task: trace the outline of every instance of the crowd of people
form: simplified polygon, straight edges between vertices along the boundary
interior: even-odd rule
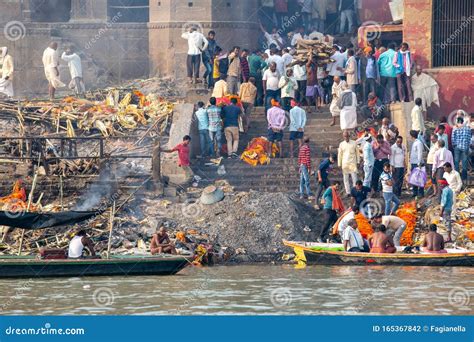
[[[435,131],[429,132],[426,126],[426,109],[437,100],[437,85],[415,62],[406,42],[397,47],[392,42],[386,48],[375,43],[357,51],[351,46],[338,46],[329,35],[320,34],[319,38],[333,46],[332,63],[320,65],[310,58],[305,66],[294,62],[294,40],[290,40],[290,47],[284,48],[286,40],[275,31],[269,35],[262,23],[262,30],[268,39],[269,49],[251,52],[235,47],[227,54],[214,42],[213,76],[208,85],[214,89],[207,106],[200,101],[196,112],[203,156],[220,156],[223,135],[227,142],[227,154],[229,158],[238,158],[239,135],[249,130],[253,106],[261,105],[265,107],[268,124],[268,153],[271,154],[273,144],[277,145],[280,157],[286,156],[293,157],[297,150],[300,179],[299,195],[302,199],[307,197],[314,201],[317,209],[323,208],[328,222],[319,239],[325,240],[330,227],[338,218],[338,193],[339,182],[332,185],[329,179],[330,169],[340,168],[343,175],[343,189],[347,197],[353,197],[358,205],[371,196],[382,195],[384,202],[383,214],[387,217],[396,217],[404,182],[410,186],[413,198],[425,197],[425,187],[430,181],[433,192],[443,206],[442,214],[448,225],[448,241],[451,240],[451,215],[455,196],[459,193],[468,176],[469,156],[473,144],[472,135],[471,116],[460,109],[453,120],[456,124],[452,128],[444,116]],[[324,105],[328,106],[334,120],[339,116],[343,139],[336,154],[324,159],[316,170],[312,169],[310,140],[305,134],[307,115]],[[387,117],[386,106],[397,101],[414,102],[409,136],[401,136],[399,130]],[[358,121],[361,111],[371,124],[357,139],[353,138],[360,128]],[[284,152],[282,142],[285,130],[289,130],[290,150]],[[210,32],[207,39],[203,37],[193,41],[208,42],[215,39],[216,32]],[[317,188],[314,197],[311,184],[313,174],[317,177]],[[305,39],[305,27],[301,27],[296,34]],[[231,103],[224,103],[230,95]],[[377,235],[384,235],[383,229]]]
[[[344,209],[343,202],[339,195],[341,184],[330,180],[330,175],[336,169],[342,170],[344,194],[352,200],[353,212],[361,208],[368,198],[382,196],[384,203],[383,213],[368,213],[370,219],[377,224],[376,233],[370,242],[376,250],[391,250],[399,244],[400,237],[405,226],[396,215],[405,182],[411,189],[413,198],[423,198],[428,182],[442,207],[442,216],[448,227],[447,241],[451,241],[451,219],[455,197],[466,183],[473,144],[472,131],[473,115],[460,110],[452,117],[443,117],[434,131],[429,131],[426,124],[426,110],[433,104],[439,105],[438,86],[433,78],[424,73],[406,42],[384,44],[377,38],[361,49],[353,39],[347,44],[340,44],[335,34],[351,33],[357,25],[357,0],[324,1],[301,0],[294,2],[273,0],[263,1],[260,14],[262,38],[261,47],[252,51],[234,45],[229,51],[218,43],[218,34],[211,30],[205,36],[195,25],[181,35],[188,43],[186,68],[189,84],[201,83],[213,91],[211,97],[196,104],[195,111],[202,157],[216,158],[225,155],[233,160],[238,158],[240,136],[247,133],[251,126],[252,112],[255,106],[264,106],[268,125],[267,135],[269,156],[273,154],[273,145],[276,144],[279,157],[298,155],[297,161],[300,177],[299,197],[303,199],[307,197],[314,201],[315,207],[324,211],[326,222],[320,237],[321,242],[327,240],[330,228]],[[321,161],[317,168],[313,168],[311,142],[305,134],[307,115],[319,112],[322,106],[327,106],[332,116],[332,126],[339,120],[343,140],[339,146],[337,155],[331,155]],[[300,39],[316,39],[327,44],[332,50],[329,62],[321,65],[311,54],[305,64],[296,59],[296,47]],[[52,43],[43,54],[44,71],[49,83],[49,94],[53,99],[57,88],[65,86],[59,78],[59,59],[57,43]],[[397,128],[387,117],[388,105],[398,102],[414,102],[409,136],[401,136]],[[84,92],[80,57],[69,47],[60,58],[69,64],[71,75],[71,88],[79,95]],[[13,61],[5,47],[0,52],[0,92],[13,96],[11,84]],[[365,251],[367,246],[354,232],[358,229],[352,218],[340,234],[349,251],[356,247]],[[180,166],[189,169],[189,145],[191,138],[187,135],[181,144],[168,152],[179,152]],[[278,29],[292,12],[301,16],[299,27],[288,33]],[[289,150],[285,152],[283,142],[285,130],[289,131]],[[365,116],[367,127],[361,133],[358,118]],[[340,26],[335,31],[333,21],[330,17],[333,13],[340,21]],[[393,230],[393,247],[386,238],[386,230]],[[312,177],[316,177],[317,187],[313,196]],[[201,62],[206,72],[200,78]]]

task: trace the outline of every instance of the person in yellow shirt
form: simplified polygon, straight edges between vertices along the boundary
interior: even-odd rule
[[[345,189],[347,196],[350,196],[351,188],[355,186],[358,179],[357,166],[359,163],[359,153],[358,148],[356,142],[350,139],[350,134],[348,130],[344,130],[343,135],[344,140],[340,143],[338,151],[338,165],[342,170]],[[349,178],[352,178],[352,187],[351,186]]]
[[[244,111],[243,119],[244,129],[244,133],[248,132],[250,125],[250,119],[254,104],[257,94],[256,80],[254,77],[250,77],[248,81],[241,84],[239,93]]]

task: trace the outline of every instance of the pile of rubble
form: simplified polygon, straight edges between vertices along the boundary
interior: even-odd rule
[[[453,231],[453,237],[454,243],[458,246],[470,249],[474,249],[474,188],[468,188],[456,196],[455,206],[452,217],[453,219],[452,227]],[[441,210],[441,206],[434,203],[429,202],[425,204],[427,208],[423,218],[426,226],[433,223],[438,225],[438,229],[441,234],[446,234],[447,232],[445,222],[441,220],[439,215]]]

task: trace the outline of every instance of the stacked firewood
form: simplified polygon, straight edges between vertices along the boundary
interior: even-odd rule
[[[307,40],[301,39],[297,41],[296,55],[294,55],[294,61],[289,65],[292,66],[299,64],[302,65],[308,64],[307,63],[310,58],[315,58],[318,65],[322,66],[323,65],[333,62],[333,61],[330,57],[332,54],[332,47],[324,42],[317,40]]]
[[[65,177],[69,176],[78,175],[91,175],[99,173],[99,166],[97,161],[93,159],[89,160],[82,159],[80,160],[69,161],[67,160],[62,160],[55,165],[51,165],[51,171],[53,175],[57,175]]]

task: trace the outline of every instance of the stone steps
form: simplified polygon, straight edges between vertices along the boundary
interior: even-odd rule
[[[201,177],[203,183],[212,183],[219,179],[225,179],[238,191],[247,191],[252,190],[266,192],[280,192],[293,193],[299,189],[299,176],[297,162],[297,151],[295,151],[295,158],[273,158],[269,165],[261,165],[253,167],[239,160],[225,159],[222,164],[226,170],[224,177],[217,174],[217,167],[206,166],[204,161],[199,161],[194,168],[195,173]],[[342,137],[339,125],[331,127],[332,118],[327,108],[323,108],[321,112],[316,113],[313,107],[310,112],[307,117],[307,124],[305,133],[311,140],[311,144],[313,160],[313,168],[316,169],[322,159],[328,156],[330,152],[335,153]],[[263,107],[256,107],[253,112],[251,119],[251,127],[248,134],[241,135],[239,152],[242,153],[250,141],[254,138],[267,135],[267,120]],[[284,157],[288,156],[289,148],[289,133],[286,129],[283,143]],[[342,180],[342,174],[339,173],[335,175],[331,175],[331,179]],[[314,192],[316,188],[316,179],[313,175],[311,187]]]

